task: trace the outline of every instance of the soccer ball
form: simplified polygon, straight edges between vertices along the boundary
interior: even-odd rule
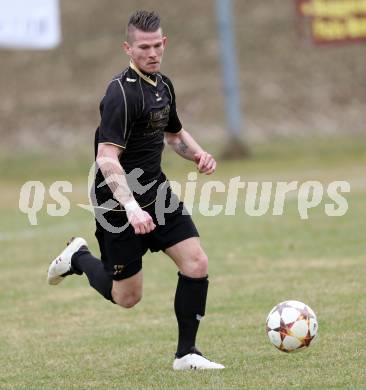
[[[300,350],[310,346],[314,341],[317,335],[318,325],[316,316],[313,310],[305,304],[298,301],[290,300],[279,303],[271,310],[266,321],[266,330],[269,340],[275,347],[284,352],[291,352]]]

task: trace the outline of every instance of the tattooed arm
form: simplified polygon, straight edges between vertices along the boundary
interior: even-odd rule
[[[183,129],[177,133],[172,133],[166,132],[165,137],[167,144],[171,146],[175,152],[184,158],[195,162],[200,173],[210,174],[214,172],[216,168],[216,162],[212,156],[208,153],[204,151],[188,132]]]
[[[150,215],[146,211],[142,210],[134,198],[131,190],[128,185],[124,171],[119,161],[119,157],[122,152],[122,148],[112,144],[99,144],[97,157],[96,161],[104,177],[107,184],[110,188],[115,199],[125,208],[128,219],[134,229],[136,234],[143,234],[148,233],[154,229],[155,225]]]
[[[202,153],[203,151],[202,149],[188,132],[183,129],[177,133],[170,133],[166,132],[165,135],[166,142],[172,147],[175,152],[184,158],[192,161],[196,161],[194,155],[197,153]]]

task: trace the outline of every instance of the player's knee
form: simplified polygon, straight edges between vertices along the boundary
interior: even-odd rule
[[[202,251],[204,250],[197,250],[192,257],[190,269],[190,275],[186,275],[191,277],[200,278],[206,276],[208,272],[208,259],[207,255]]]
[[[122,307],[127,309],[132,308],[142,299],[142,294],[138,292],[129,292],[131,293],[113,294],[113,299],[116,304]]]

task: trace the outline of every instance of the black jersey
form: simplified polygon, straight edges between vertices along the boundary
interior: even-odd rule
[[[141,206],[151,202],[155,196],[157,186],[166,179],[161,169],[161,158],[164,147],[164,132],[177,133],[183,128],[176,112],[175,96],[172,83],[167,77],[159,73],[150,76],[143,73],[136,68],[133,63],[126,70],[112,80],[100,104],[101,121],[95,135],[95,154],[100,143],[114,144],[120,146],[123,150],[119,160],[127,175],[135,168],[140,168],[143,172],[138,180],[143,186],[156,180],[156,184],[146,193],[142,195],[134,192],[134,196]],[[108,200],[113,199],[113,195],[108,185],[104,183],[104,177],[98,169],[95,181],[95,192],[98,205],[100,205]]]

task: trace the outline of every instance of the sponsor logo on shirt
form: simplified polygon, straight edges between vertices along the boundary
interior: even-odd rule
[[[163,109],[155,111],[151,111],[149,115],[150,116],[146,131],[145,130],[145,135],[152,135],[164,130],[167,126],[169,122],[170,105],[166,105]]]

